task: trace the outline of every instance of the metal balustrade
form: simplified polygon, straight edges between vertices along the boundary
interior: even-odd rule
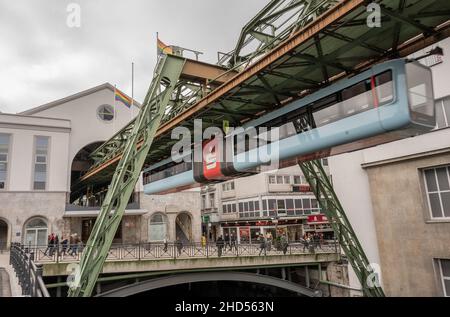
[[[50,297],[49,293],[42,278],[43,269],[43,265],[35,263],[35,255],[34,250],[26,247],[20,244],[12,243],[10,250],[10,263],[14,269],[15,272],[22,290],[22,295],[34,297]]]
[[[107,261],[146,260],[182,259],[195,258],[219,258],[219,248],[216,243],[210,242],[203,246],[200,242],[184,243],[180,249],[176,242],[166,243],[168,244],[160,243],[113,244],[108,252]],[[266,252],[262,251],[260,255],[261,246],[258,242],[254,244],[237,244],[233,245],[227,244],[223,246],[220,257],[229,258],[247,256],[265,256],[295,255],[310,254],[333,254],[340,253],[340,247],[338,243],[332,242],[312,242],[308,243],[297,241],[288,244],[285,250],[273,243],[271,245],[267,244]],[[75,262],[80,260],[83,250],[83,246],[78,246],[75,251],[68,246],[66,248],[61,245],[57,246],[48,246],[30,245],[25,247],[33,256],[35,262],[43,264],[48,263],[71,262]],[[24,245],[19,247],[25,249]]]

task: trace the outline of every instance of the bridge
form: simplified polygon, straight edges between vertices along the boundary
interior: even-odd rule
[[[315,279],[323,283],[345,287],[331,281],[320,280],[322,266],[326,271],[328,264],[342,261],[338,242],[307,246],[301,243],[290,243],[285,250],[273,248],[262,253],[259,245],[239,244],[232,248],[226,247],[220,257],[218,247],[214,244],[193,243],[183,246],[181,250],[173,243],[164,244],[148,243],[112,246],[96,286],[97,296],[127,296],[154,289],[188,283],[224,280],[256,283],[280,288],[307,296],[321,296],[323,291],[311,282],[311,272],[315,271]],[[60,247],[13,245],[11,249],[11,261],[17,272],[24,272],[29,267],[39,272],[25,276],[21,281],[25,290],[32,285],[40,286],[39,293],[49,295],[49,291],[56,289],[54,295],[62,296],[61,289],[67,287],[67,278],[77,267],[83,252],[66,252]],[[114,287],[106,292],[101,292],[102,285],[128,280],[137,281],[130,287]],[[290,271],[303,269],[304,283],[292,279]],[[279,276],[271,276],[267,270],[279,272]]]

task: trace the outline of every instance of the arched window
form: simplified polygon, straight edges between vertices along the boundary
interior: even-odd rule
[[[149,226],[149,241],[163,241],[166,237],[167,230],[166,217],[162,214],[158,213],[153,215],[150,219]]]
[[[24,243],[27,245],[36,245],[43,246],[47,245],[47,238],[48,232],[47,223],[44,219],[40,218],[32,218],[26,223],[25,228],[25,239]]]

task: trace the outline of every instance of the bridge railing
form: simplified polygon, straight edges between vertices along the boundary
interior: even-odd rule
[[[42,264],[35,263],[34,256],[34,250],[17,243],[12,243],[10,249],[10,263],[14,269],[15,272],[22,290],[22,295],[34,297],[50,297],[49,293],[42,278],[43,268]]]
[[[193,242],[181,244],[175,242],[165,243],[158,243],[113,244],[111,247],[107,257],[107,261],[130,260],[153,260],[174,259],[199,258],[212,258],[223,257],[225,258],[247,256],[265,256],[288,255],[340,253],[340,248],[338,243],[334,242],[291,242],[283,247],[274,243],[267,243],[264,249],[259,243],[251,244],[225,243],[221,248],[214,242],[210,242],[204,245],[199,242]],[[41,245],[30,245],[26,247],[33,255],[36,262],[43,263],[75,262],[80,260],[84,247],[79,245],[75,246],[49,245],[45,246]]]

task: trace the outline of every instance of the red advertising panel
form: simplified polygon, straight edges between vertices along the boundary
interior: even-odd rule
[[[317,214],[319,215],[309,215],[307,221],[309,223],[319,223],[328,222],[328,220],[326,216],[322,214]]]
[[[208,141],[203,144],[203,174],[206,179],[211,180],[219,180],[223,178],[223,174],[221,172],[221,155],[219,146],[218,142],[218,138],[215,138],[209,141]]]

